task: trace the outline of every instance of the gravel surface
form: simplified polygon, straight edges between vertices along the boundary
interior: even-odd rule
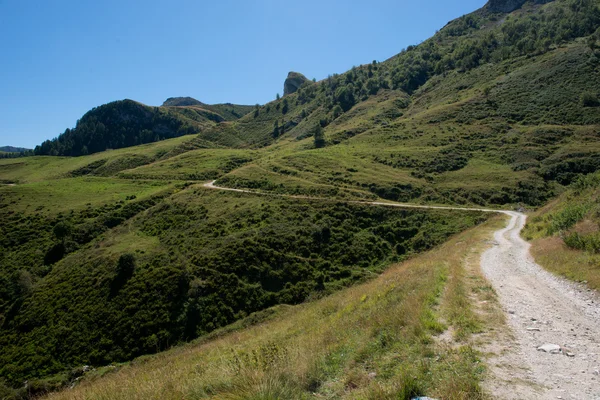
[[[516,212],[504,212],[511,217],[507,227],[495,233],[493,247],[482,255],[481,264],[483,272],[498,294],[499,300],[507,315],[507,319],[515,339],[512,343],[514,348],[503,348],[495,361],[504,371],[505,382],[493,384],[493,395],[500,399],[600,399],[600,300],[596,293],[584,287],[551,274],[535,263],[529,251],[530,245],[518,235],[526,223],[526,216]]]

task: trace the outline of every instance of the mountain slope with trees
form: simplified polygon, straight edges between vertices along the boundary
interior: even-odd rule
[[[91,154],[110,149],[116,149],[150,143],[180,136],[198,133],[208,129],[221,122],[237,119],[251,110],[252,106],[239,106],[230,104],[209,106],[196,101],[186,102],[187,107],[152,107],[130,100],[122,100],[100,106],[91,110],[81,118],[73,129],[66,129],[64,133],[54,139],[45,141],[34,149],[35,155],[68,156],[78,156]],[[168,99],[165,104],[176,103],[175,99]]]
[[[360,66],[317,82],[303,81],[297,90],[260,107],[210,106],[187,99],[171,99],[165,107],[148,107],[129,100],[102,105],[86,114],[73,129],[35,149],[38,156],[0,161],[0,181],[16,185],[0,187],[1,240],[0,265],[0,378],[16,389],[27,379],[29,390],[42,392],[74,379],[71,368],[121,362],[201,336],[253,313],[280,304],[295,304],[336,291],[382,271],[390,262],[409,258],[482,221],[482,215],[374,209],[336,201],[380,199],[427,204],[479,205],[508,208],[540,206],[583,177],[600,169],[600,13],[598,0],[557,0],[544,4],[524,2],[507,15],[486,7],[449,23],[431,38],[385,61]],[[261,190],[265,196],[210,191],[202,186],[209,178],[221,186]],[[302,200],[292,202],[276,195],[283,194],[329,198],[329,202]],[[78,157],[47,157],[42,153]],[[593,240],[579,235],[580,242]]]

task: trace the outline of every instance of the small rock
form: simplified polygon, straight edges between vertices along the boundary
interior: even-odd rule
[[[559,345],[553,344],[548,343],[538,347],[537,350],[547,352],[545,353],[557,354],[561,352],[561,348]]]
[[[568,352],[565,354],[569,357],[575,357],[575,354],[570,352]]]
[[[535,331],[539,332],[541,331],[540,328],[534,327],[530,327],[526,328],[527,330],[528,331]]]
[[[515,314],[515,311],[511,310],[509,310],[508,313],[511,314]]]

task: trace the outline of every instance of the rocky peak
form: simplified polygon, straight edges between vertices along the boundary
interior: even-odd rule
[[[284,96],[294,93],[299,89],[302,84],[308,80],[304,75],[296,72],[289,72],[284,84]]]

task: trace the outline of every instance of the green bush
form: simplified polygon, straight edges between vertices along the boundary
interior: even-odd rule
[[[568,230],[583,219],[590,209],[590,206],[587,204],[579,205],[569,204],[561,211],[551,216],[552,220],[548,233],[551,235],[557,232]]]
[[[587,107],[596,107],[600,106],[600,101],[597,94],[590,92],[586,92],[581,95],[581,102],[582,106]]]

